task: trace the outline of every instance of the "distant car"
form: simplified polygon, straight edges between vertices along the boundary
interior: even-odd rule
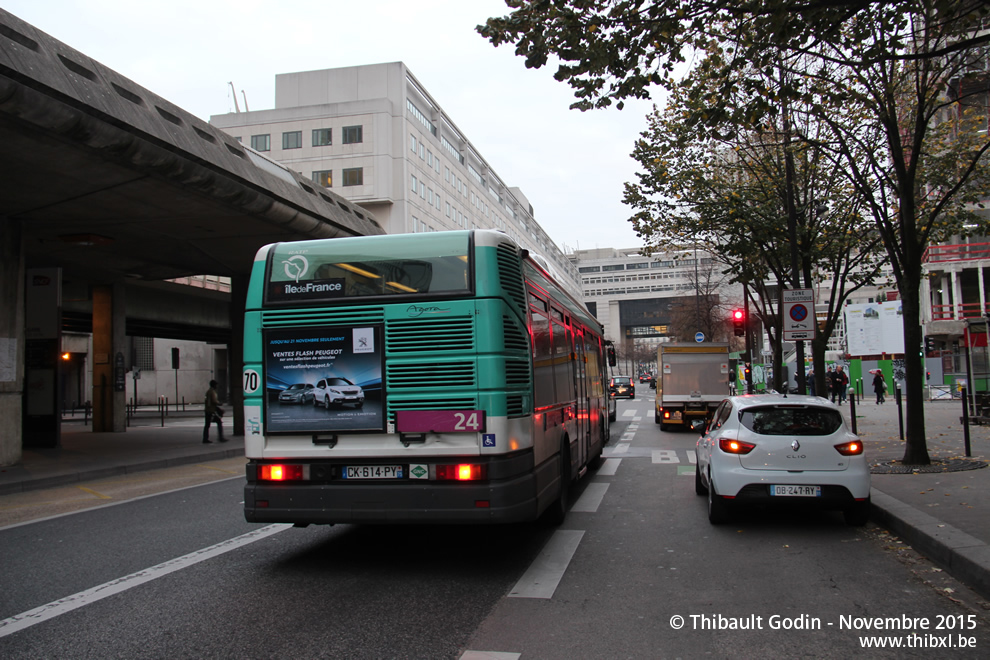
[[[732,507],[758,504],[802,506],[842,510],[848,525],[864,525],[870,514],[870,473],[861,440],[848,429],[838,407],[822,398],[810,396],[769,394],[730,397],[722,402],[697,443],[696,493],[708,496],[708,518],[713,525],[728,522]]]
[[[318,381],[314,390],[314,406],[321,405],[328,409],[335,406],[341,406],[345,404],[353,404],[359,407],[363,406],[365,398],[362,388],[345,378],[335,377],[328,377]]]
[[[616,376],[611,379],[609,389],[611,398],[627,398],[631,399],[635,398],[635,386],[630,377],[626,376]]]
[[[279,393],[278,400],[279,404],[304,404],[313,402],[315,397],[313,385],[309,383],[300,383],[291,385],[287,388]]]

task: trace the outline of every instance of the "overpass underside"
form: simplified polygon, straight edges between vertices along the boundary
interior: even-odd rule
[[[0,9],[0,201],[0,409],[0,466],[18,461],[24,439],[51,447],[58,444],[58,416],[50,371],[57,356],[63,316],[89,317],[93,333],[94,431],[125,431],[124,394],[115,388],[128,323],[141,325],[143,333],[155,330],[155,315],[128,313],[147,301],[137,285],[154,286],[166,279],[205,274],[231,277],[232,289],[227,325],[232,380],[239,380],[243,298],[255,251],[271,242],[384,233],[373,217],[361,208],[236,142],[232,137],[75,50]],[[174,332],[197,325],[196,312],[160,320],[162,330]],[[86,291],[86,300],[64,299],[65,291]],[[235,433],[244,429],[239,407],[235,399]],[[38,391],[26,386],[28,373],[40,385]],[[234,382],[229,390],[238,398],[242,389]],[[219,331],[213,321],[203,324],[211,332]]]

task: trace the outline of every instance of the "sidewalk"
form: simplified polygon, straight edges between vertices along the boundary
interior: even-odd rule
[[[215,423],[210,430],[211,445],[201,443],[204,420],[203,405],[185,407],[185,411],[172,411],[164,418],[164,427],[158,412],[144,411],[133,417],[126,431],[118,433],[93,433],[90,421],[85,424],[81,414],[62,419],[61,447],[50,449],[25,448],[20,463],[0,468],[0,495],[65,485],[137,472],[244,455],[243,436],[230,436],[233,423],[229,416],[223,420],[227,443],[218,443]]]
[[[866,446],[867,455],[873,468],[873,519],[946,569],[954,576],[990,600],[990,468],[972,469],[990,461],[990,426],[970,426],[971,459],[964,458],[964,433],[959,420],[963,408],[959,400],[926,402],[925,407],[929,455],[934,463],[944,462],[951,471],[935,466],[925,472],[898,474],[890,473],[890,463],[904,457],[904,443],[899,437],[898,409],[892,398],[878,407],[870,396],[856,407],[857,429]],[[202,407],[190,407],[184,412],[171,412],[162,427],[160,418],[152,413],[141,413],[123,433],[93,433],[79,416],[62,421],[62,446],[57,449],[25,449],[20,463],[0,469],[0,495],[81,482],[123,474],[243,455],[243,437],[233,435],[227,443],[202,444]],[[226,419],[225,430],[230,432],[233,420]],[[216,440],[216,426],[211,429],[211,439]],[[848,402],[842,407],[849,420]]]
[[[948,572],[986,598],[990,599],[990,468],[985,466],[990,459],[990,426],[970,426],[970,458],[965,457],[964,429],[961,423],[962,403],[958,400],[933,401],[925,403],[927,445],[933,466],[912,472],[898,462],[903,458],[905,443],[901,440],[897,406],[891,396],[881,406],[875,405],[875,397],[869,396],[856,406],[857,431],[864,442],[868,459],[873,466],[872,487],[873,519],[924,555],[943,566]],[[843,407],[848,422],[850,418],[848,401]]]

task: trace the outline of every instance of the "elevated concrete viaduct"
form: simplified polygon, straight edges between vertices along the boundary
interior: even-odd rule
[[[126,329],[129,325],[151,333],[158,323],[175,333],[184,325],[192,332],[203,321],[198,312],[182,315],[182,305],[171,302],[172,314],[148,301],[163,300],[161,280],[205,273],[233,278],[228,320],[232,378],[239,381],[244,290],[253,256],[259,247],[270,242],[384,233],[368,212],[246,147],[214,127],[1,9],[0,12],[0,311],[0,466],[17,462],[23,445],[57,446],[59,430],[55,396],[62,309],[84,315],[88,306],[93,332],[93,431],[125,431],[125,400],[119,384]],[[63,304],[61,290],[87,291],[86,300]],[[235,433],[244,430],[239,406],[235,405]],[[189,291],[188,309],[197,310],[196,291]],[[228,388],[239,398],[241,389],[238,381]]]

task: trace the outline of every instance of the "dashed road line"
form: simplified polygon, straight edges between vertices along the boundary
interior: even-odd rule
[[[570,511],[575,512],[582,512],[593,513],[597,511],[610,484],[603,482],[592,482],[586,486],[581,496],[572,506]]]
[[[522,598],[537,598],[550,599],[561,580],[585,532],[581,530],[557,530],[544,547],[540,554],[510,592],[509,597]]]
[[[599,476],[614,476],[620,464],[622,459],[618,458],[607,458],[598,470],[596,474]]]

